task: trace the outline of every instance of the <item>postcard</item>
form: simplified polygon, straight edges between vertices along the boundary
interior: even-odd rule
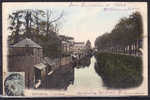
[[[2,5],[3,14],[2,12],[3,46],[3,96],[6,97],[77,97],[100,97],[104,96],[108,97],[117,96],[148,96],[148,31],[147,2],[14,2],[16,3],[8,2],[4,2]]]

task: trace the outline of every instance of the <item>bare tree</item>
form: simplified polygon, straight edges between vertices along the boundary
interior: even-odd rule
[[[58,24],[55,24],[55,28],[54,27],[53,23],[57,22],[58,21],[63,17],[64,13],[63,10],[60,15],[54,17],[54,12],[51,8],[50,10],[47,10],[46,13],[46,19],[47,17],[46,24],[46,33],[48,36],[50,28],[52,28],[57,31],[59,30],[57,29],[56,29],[58,26]]]
[[[34,18],[33,24],[34,23],[36,27],[36,32],[35,30],[36,34],[39,34],[40,32],[40,26],[41,18],[44,17],[45,14],[43,10],[31,10],[34,12],[32,13]]]
[[[31,25],[33,21],[32,16],[32,11],[30,10],[25,10],[24,12],[25,16],[24,14],[25,23],[24,21],[25,28],[25,32],[26,30],[25,35],[26,37],[30,37],[31,33]]]

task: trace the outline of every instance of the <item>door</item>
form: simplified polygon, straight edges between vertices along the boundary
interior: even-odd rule
[[[35,78],[35,83],[39,82],[37,81],[40,80],[41,80],[41,70],[40,70],[36,68],[34,68]]]

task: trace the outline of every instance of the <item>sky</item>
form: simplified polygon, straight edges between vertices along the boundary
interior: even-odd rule
[[[27,4],[12,5],[8,7],[7,8],[8,13],[10,13],[16,10],[23,9],[41,9],[43,10],[52,9],[55,11],[56,15],[61,13],[61,11],[64,11],[64,14],[63,19],[61,19],[62,24],[59,34],[63,35],[70,36],[74,37],[74,40],[78,42],[85,42],[88,40],[90,40],[92,44],[93,47],[94,45],[95,38],[107,32],[110,32],[122,17],[127,17],[133,13],[135,9],[131,9],[131,7],[129,7],[121,3],[118,3],[117,5],[114,3],[96,3],[93,5],[88,5],[80,3],[59,3],[51,4],[49,5],[44,3],[42,4],[34,4],[29,3]]]
[[[106,32],[110,32],[118,22],[121,19],[119,18],[127,17],[132,13],[129,11],[106,11],[102,8],[98,7],[70,7],[65,10],[70,13],[64,17],[67,19],[65,23],[62,25],[64,25],[61,31],[62,33],[62,34],[71,36],[75,37],[75,40],[78,41],[82,41],[87,42],[85,41],[89,40],[93,43],[91,44],[94,45],[95,38],[105,33]]]

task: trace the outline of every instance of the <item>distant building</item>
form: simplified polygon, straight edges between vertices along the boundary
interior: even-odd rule
[[[78,54],[83,52],[85,48],[85,46],[84,42],[74,42],[73,51],[73,52]]]
[[[34,69],[34,65],[40,64],[42,62],[43,56],[43,51],[42,47],[31,40],[32,39],[25,38],[24,40],[20,41],[17,43],[9,47],[8,62],[8,71],[13,72],[25,72],[25,81],[26,87],[33,87],[33,86],[35,79],[35,74],[38,74],[36,73],[35,73]]]
[[[59,37],[61,41],[61,43],[62,53],[67,54],[71,54],[73,51],[73,46],[74,38],[72,37],[61,35]]]
[[[88,50],[92,49],[91,42],[88,40],[85,45],[85,48]]]
[[[62,52],[65,53],[69,53],[70,51],[70,43],[67,41],[61,41],[62,48]]]

